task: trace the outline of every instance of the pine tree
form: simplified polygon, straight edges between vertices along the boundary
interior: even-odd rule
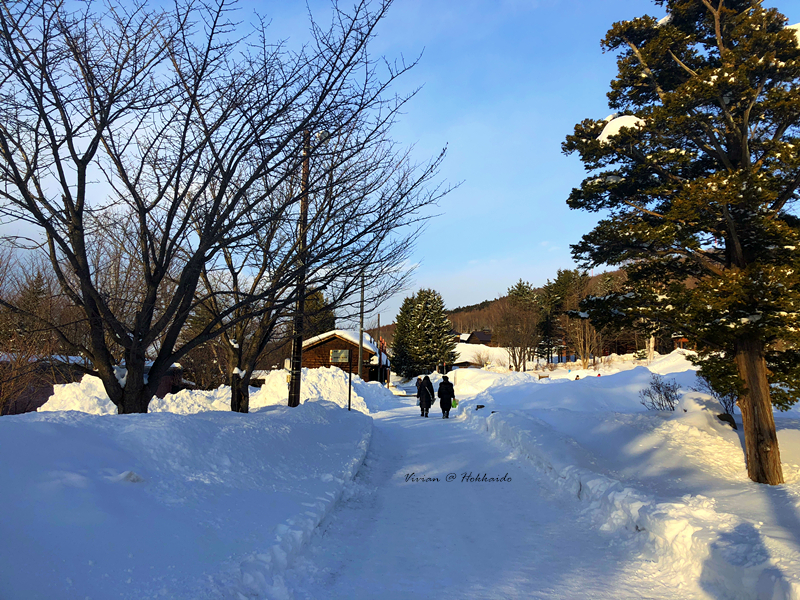
[[[326,299],[322,291],[318,290],[310,295],[305,302],[305,327],[304,338],[307,339],[335,329],[336,325],[335,313]]]
[[[610,212],[572,251],[585,266],[624,265],[628,277],[627,290],[592,302],[593,315],[621,315],[630,320],[642,318],[670,326],[692,340],[703,355],[722,356],[739,377],[741,393],[739,400],[744,425],[748,474],[753,481],[774,484],[784,481],[771,405],[788,408],[800,392],[797,304],[800,285],[800,222],[792,213],[800,181],[800,50],[795,30],[785,27],[786,19],[777,11],[750,0],[655,0],[667,8],[668,17],[659,21],[649,16],[614,24],[603,41],[604,50],[619,52],[618,74],[609,91],[610,107],[621,115],[581,122],[563,146],[565,153],[578,152],[590,176],[569,197],[570,208]]]
[[[539,329],[541,340],[539,344],[539,356],[550,362],[553,352],[563,344],[565,334],[561,321],[566,299],[571,292],[575,277],[577,277],[577,271],[559,269],[555,280],[547,281],[538,297],[541,313],[541,319],[539,325]]]
[[[455,360],[455,349],[456,343],[452,333],[452,325],[445,313],[444,303],[440,294],[432,289],[422,289],[417,293],[413,316],[413,322],[420,335],[419,346],[415,353],[415,360],[421,368],[421,372],[432,372],[445,363],[452,365]]]
[[[393,351],[392,363],[394,371],[404,377],[411,377],[436,370],[438,366],[444,363],[451,364],[455,361],[455,341],[451,334],[452,326],[446,315],[443,300],[438,293],[430,289],[422,289],[415,295],[405,298],[397,317],[392,347]]]
[[[395,328],[392,345],[392,367],[394,371],[403,377],[410,378],[421,372],[414,358],[414,352],[419,343],[416,329],[413,325],[413,315],[416,297],[413,295],[404,299],[396,319]]]
[[[19,334],[35,337],[45,328],[38,318],[48,318],[48,301],[51,295],[46,282],[41,272],[37,270],[35,275],[25,281],[19,295],[18,306],[24,313],[20,315],[18,324]]]
[[[508,299],[514,304],[518,306],[524,306],[533,307],[538,298],[537,292],[531,285],[531,284],[520,279],[515,285],[508,289],[507,294]]]

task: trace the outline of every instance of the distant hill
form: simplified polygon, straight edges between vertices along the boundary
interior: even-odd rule
[[[476,304],[459,307],[445,311],[455,330],[461,333],[469,333],[482,330],[492,331],[498,322],[499,316],[499,309],[498,302],[506,297],[492,300],[486,300]],[[391,346],[395,325],[393,324],[382,327],[382,335]],[[592,277],[591,282],[597,281],[601,276],[609,274],[618,275],[621,271],[612,271],[608,273],[601,273]],[[369,333],[377,339],[377,329],[369,329]]]
[[[458,307],[452,310],[446,312],[449,314],[454,314],[464,312],[472,312],[486,308],[490,306],[496,300],[485,300],[485,301],[475,304],[462,307]]]
[[[447,312],[447,314],[455,330],[461,333],[469,333],[480,330],[493,330],[499,317],[497,304],[499,299],[487,300],[477,304],[458,308]]]
[[[373,339],[378,340],[379,336],[385,338],[388,347],[392,347],[391,346],[396,325],[395,323],[390,323],[392,324],[384,325],[380,328],[380,333],[377,327],[364,330],[368,332]]]

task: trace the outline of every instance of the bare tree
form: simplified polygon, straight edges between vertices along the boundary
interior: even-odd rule
[[[488,367],[492,365],[492,358],[491,354],[488,349],[481,349],[473,354],[472,361],[477,364],[482,368]]]
[[[509,355],[509,361],[516,371],[527,371],[527,362],[533,358],[535,351],[541,340],[540,327],[541,312],[537,299],[537,294],[529,284],[521,281],[509,290],[508,296],[495,302],[499,315],[498,323],[495,329],[495,336],[500,346],[505,347]]]
[[[594,280],[587,273],[577,270],[560,272],[556,283],[560,285],[560,291],[562,299],[561,306],[562,314],[560,318],[565,343],[575,354],[584,369],[588,368],[590,360],[602,352],[602,335],[590,322],[588,314],[579,310],[580,304],[582,300],[603,286],[602,277]]]
[[[597,356],[602,351],[602,336],[591,323],[588,317],[585,313],[571,313],[566,318],[564,327],[565,335],[565,340],[581,362],[581,368],[587,369],[592,358]]]
[[[407,153],[397,151],[388,136],[399,103],[387,110],[378,122],[356,114],[346,127],[319,138],[327,141],[310,144],[311,135],[305,135],[307,157],[300,186],[292,177],[258,208],[272,211],[289,197],[303,197],[306,205],[298,220],[273,220],[233,248],[224,248],[216,261],[205,264],[199,293],[205,310],[214,317],[224,341],[221,345],[226,354],[232,395],[232,411],[247,412],[250,377],[267,347],[273,342],[278,326],[295,312],[307,298],[324,290],[323,310],[337,310],[344,319],[357,313],[361,281],[365,281],[367,313],[406,284],[408,272],[403,266],[418,232],[419,212],[446,191],[437,186],[426,186],[437,172],[442,156],[423,166],[412,164]],[[304,282],[301,289],[296,283],[301,276]]]
[[[45,322],[59,323],[68,329],[76,323],[69,322],[74,316],[66,299],[58,293],[58,285],[45,263],[38,256],[17,252],[10,248],[4,248],[0,253],[0,297],[8,298],[16,308],[0,307],[0,414],[14,414],[35,409],[51,394],[53,383],[71,381],[74,357],[66,357],[62,355],[64,349]]]
[[[229,293],[223,310],[190,339],[180,337],[186,320],[205,298],[196,294],[204,267],[223,251],[258,237],[256,233],[295,225],[303,194],[275,195],[302,169],[302,132],[328,130],[334,135],[353,130],[356,123],[371,122],[376,133],[394,116],[403,99],[387,97],[387,86],[408,67],[376,62],[367,54],[367,44],[392,1],[358,1],[347,15],[334,2],[334,17],[329,29],[312,22],[313,42],[295,53],[268,41],[266,26],[258,22],[249,36],[237,37],[242,26],[232,20],[232,7],[226,0],[151,9],[148,5],[75,4],[43,0],[37,3],[5,3],[0,10],[0,166],[2,214],[36,225],[46,238],[44,247],[63,291],[84,314],[89,334],[82,340],[72,339],[62,328],[50,323],[62,344],[88,357],[120,413],[145,412],[161,377],[176,359],[241,321],[235,311],[258,300],[263,308],[277,293],[267,286],[254,295]],[[129,277],[136,290],[115,300],[104,288],[110,277],[93,262],[109,219],[120,222],[119,234],[124,243],[116,277]],[[117,379],[118,348],[128,375]],[[345,230],[347,223],[333,220],[331,225]]]

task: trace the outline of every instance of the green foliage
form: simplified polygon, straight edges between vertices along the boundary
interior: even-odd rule
[[[776,10],[745,0],[724,0],[708,4],[694,0],[662,0],[671,18],[661,23],[648,16],[614,24],[602,44],[606,50],[618,52],[618,73],[608,94],[610,107],[619,111],[626,120],[583,120],[562,146],[566,153],[578,153],[590,175],[568,197],[570,208],[609,213],[572,250],[584,266],[623,265],[628,279],[623,289],[583,304],[596,322],[642,323],[652,332],[664,328],[684,333],[697,347],[703,359],[721,351],[731,373],[735,368],[730,358],[751,339],[767,350],[773,401],[781,408],[793,403],[800,385],[800,373],[793,358],[800,344],[800,325],[796,305],[800,298],[800,222],[793,214],[800,181],[800,49],[795,32],[785,28],[785,18]]]
[[[414,376],[421,372],[418,368],[414,356],[414,349],[420,344],[417,330],[412,325],[415,295],[404,299],[395,321],[395,330],[392,345],[392,369],[401,376],[409,378]]]
[[[766,357],[769,368],[771,388],[770,394],[773,405],[779,410],[784,411],[789,410],[797,401],[800,396],[800,351],[793,349],[769,352]]]
[[[538,294],[531,284],[520,279],[515,285],[508,289],[507,296],[512,305],[528,309],[533,308],[538,301]]]
[[[336,329],[336,321],[335,314],[328,301],[326,300],[322,291],[316,291],[307,298],[305,302],[305,327],[304,338],[309,338]]]
[[[455,341],[451,334],[452,327],[445,313],[443,300],[438,293],[430,289],[422,289],[414,295],[405,299],[397,316],[392,348],[393,352],[392,364],[394,371],[405,377],[411,377],[424,373],[432,372],[442,363],[452,364],[455,360]]]
[[[27,278],[19,294],[18,307],[29,314],[20,314],[17,320],[17,331],[23,336],[30,336],[35,335],[43,330],[43,325],[36,317],[45,318],[49,317],[48,303],[51,297],[49,287],[41,272],[37,270],[34,276]]]
[[[477,304],[458,307],[454,309],[446,312],[449,314],[455,314],[463,312],[468,312],[480,310],[484,309],[490,306],[494,301],[492,300],[486,300]]]
[[[705,356],[689,356],[690,360],[701,368],[698,372],[700,382],[697,391],[708,393],[723,405],[726,413],[732,415],[737,399],[744,393],[743,384],[737,373],[736,367],[729,353],[710,353]]]
[[[183,356],[180,362],[183,368],[184,377],[197,385],[199,389],[211,389],[229,383],[227,375],[230,371],[231,366],[221,338],[217,337],[192,349]],[[203,305],[198,305],[186,321],[181,335],[188,339],[198,336],[211,324],[214,318],[211,312]]]
[[[539,324],[540,341],[538,355],[548,360],[556,348],[563,343],[565,333],[561,318],[566,310],[577,308],[577,303],[569,303],[588,282],[588,274],[577,269],[573,270],[558,269],[555,281],[548,280],[538,295],[537,300],[541,313]]]

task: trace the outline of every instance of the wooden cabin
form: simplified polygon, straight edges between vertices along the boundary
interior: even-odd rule
[[[465,344],[466,343],[471,344],[480,344],[492,347],[497,347],[497,343],[492,343],[492,334],[487,331],[473,331],[466,340]]]
[[[347,372],[358,374],[358,333],[342,330],[333,330],[303,341],[303,351],[302,366],[309,368],[331,367],[335,366]],[[378,368],[378,348],[370,336],[365,331],[362,347],[362,378],[366,381],[382,380],[381,372],[386,370]],[[387,358],[383,353],[383,362]]]

